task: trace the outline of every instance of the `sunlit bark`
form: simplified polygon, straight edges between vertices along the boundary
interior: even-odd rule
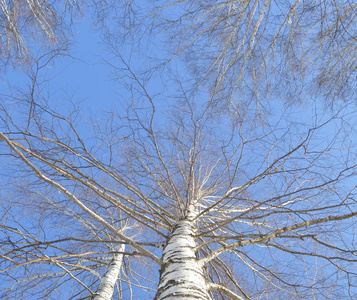
[[[114,256],[109,266],[107,271],[103,277],[102,277],[99,285],[94,297],[94,300],[111,300],[113,295],[114,289],[119,276],[123,258],[123,253],[125,249],[125,244],[121,244],[116,250],[118,253],[114,255]]]
[[[36,64],[30,72],[28,89],[12,91],[0,106],[0,163],[5,166],[1,171],[1,198],[0,233],[0,279],[7,282],[0,287],[0,298],[29,299],[35,296],[52,297],[64,291],[69,298],[108,298],[136,299],[138,294],[146,299],[258,299],[263,296],[270,299],[322,299],[357,298],[354,220],[357,214],[355,177],[357,173],[355,104],[344,103],[334,111],[326,112],[319,101],[306,103],[306,107],[275,105],[258,121],[249,106],[220,102],[217,106],[209,90],[192,90],[187,81],[198,82],[187,74],[173,76],[170,70],[151,74],[135,72],[118,50],[112,67],[130,94],[122,110],[106,113],[88,123],[82,108],[72,108],[61,102],[61,114],[51,107],[50,91],[37,75],[49,67],[47,63]],[[259,45],[265,15],[270,9],[263,6],[253,27],[251,45]],[[128,223],[130,234],[122,230],[123,223]],[[26,214],[24,207],[30,212],[29,221],[21,217]],[[166,102],[172,92],[176,101]],[[55,106],[64,99],[55,97]],[[115,257],[109,266],[107,257]],[[156,87],[156,79],[164,85]]]
[[[163,252],[163,265],[161,271],[158,289],[155,300],[172,299],[199,299],[206,300],[211,299],[208,290],[207,280],[204,275],[203,266],[198,260],[195,250],[197,244],[195,240],[196,229],[195,231],[194,213],[190,212],[189,213],[186,218],[176,223],[173,228]]]

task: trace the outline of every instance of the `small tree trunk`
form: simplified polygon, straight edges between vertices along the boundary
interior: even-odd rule
[[[95,300],[111,300],[114,292],[114,287],[119,275],[122,263],[123,257],[123,253],[125,249],[125,245],[124,243],[119,246],[117,250],[119,253],[114,255],[114,256],[109,266],[109,268],[105,274],[101,279],[100,283],[96,292],[93,298]]]
[[[208,292],[208,287],[203,272],[203,267],[199,263],[194,250],[196,243],[194,237],[194,226],[192,221],[186,219],[177,223],[169,238],[166,246],[163,251],[163,260],[164,264],[161,270],[159,285],[155,300],[188,299],[200,299],[209,300],[211,298]]]

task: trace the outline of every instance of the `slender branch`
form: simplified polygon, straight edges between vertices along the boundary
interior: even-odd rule
[[[244,300],[243,298],[234,293],[229,289],[221,285],[213,283],[210,283],[209,286],[209,290],[218,290],[223,292],[229,296],[231,298],[235,300]]]
[[[247,245],[263,243],[272,239],[278,237],[287,232],[290,232],[303,227],[308,227],[313,225],[320,224],[332,221],[342,220],[351,218],[357,216],[357,212],[353,212],[351,213],[338,216],[330,216],[313,220],[303,222],[290,226],[279,229],[273,232],[268,234],[264,234],[260,237],[255,238],[247,240],[240,241],[232,244],[227,245],[216,250],[211,253],[201,260],[201,263],[204,264],[210,261],[219,255],[225,252],[238,247],[242,247]]]
[[[86,213],[100,223],[119,237],[123,241],[127,243],[135,248],[140,252],[144,254],[149,257],[160,265],[162,264],[162,260],[157,257],[149,251],[139,245],[131,239],[122,234],[119,230],[110,224],[106,221],[100,216],[94,212],[85,205],[75,196],[71,193],[65,188],[63,186],[47,177],[26,158],[13,144],[12,141],[7,138],[4,134],[0,132],[0,138],[5,141],[9,145],[11,149],[17,153],[24,163],[30,167],[36,174],[43,181],[48,183],[61,192],[65,195],[81,208]]]

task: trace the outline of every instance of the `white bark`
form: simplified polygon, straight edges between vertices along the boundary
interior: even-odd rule
[[[25,156],[18,148],[45,163],[46,163],[45,159],[19,144],[12,141],[0,131],[0,139],[6,142],[10,147],[20,158],[23,162],[27,165],[35,172],[37,177],[51,185],[70,199],[92,218],[99,222],[107,228],[114,233],[122,240],[128,244],[131,245],[144,254],[149,257],[160,265],[161,265],[162,261],[149,251],[142,247],[132,240],[128,238],[123,234],[115,227],[110,224],[101,217],[101,216],[94,212],[83,203],[73,194],[62,185],[46,176],[32,163]],[[105,197],[106,193],[97,188],[93,185],[88,182],[86,182],[90,188],[99,194]],[[66,177],[68,174],[60,168],[54,166],[56,165],[50,165],[57,171],[62,175]],[[120,203],[113,199],[117,205]],[[131,215],[135,215],[136,213],[130,212]],[[118,206],[118,207],[124,210],[123,208]]]
[[[196,245],[194,237],[194,229],[193,222],[186,219],[177,223],[173,231],[163,252],[163,262],[158,289],[155,300],[160,300],[183,299],[187,300],[191,299],[199,300],[197,299],[208,300],[211,298],[208,292],[208,286],[205,278],[203,272],[202,264],[199,263],[194,250]]]
[[[123,258],[123,253],[125,249],[125,245],[124,243],[119,246],[117,250],[119,253],[115,254],[111,262],[108,270],[101,280],[97,290],[93,299],[96,300],[111,300],[113,295],[115,284],[119,276]]]

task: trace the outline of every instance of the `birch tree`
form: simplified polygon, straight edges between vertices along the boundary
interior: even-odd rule
[[[168,105],[163,102],[167,94],[151,96],[149,82],[142,81],[126,63],[126,79],[131,81],[130,89],[133,93],[127,103],[127,108],[105,116],[106,123],[92,122],[92,127],[84,130],[83,121],[75,111],[65,116],[51,109],[50,100],[37,94],[34,102],[24,93],[12,96],[11,105],[2,104],[1,152],[11,170],[9,184],[17,177],[23,179],[7,198],[12,221],[4,213],[1,263],[2,275],[5,279],[2,292],[4,296],[35,295],[51,298],[66,291],[72,293],[68,298],[106,298],[100,292],[107,284],[112,287],[114,278],[120,292],[113,291],[116,298],[142,297],[161,299],[190,298],[194,299],[325,298],[354,298],[356,294],[355,256],[356,252],[354,223],[356,214],[355,190],[356,158],[353,104],[345,104],[332,115],[319,108],[318,102],[312,102],[310,113],[296,111],[298,107],[285,110],[274,108],[275,114],[259,124],[253,111],[239,109],[223,111],[212,103],[205,92],[185,94],[185,84],[179,84],[172,90],[175,81],[165,82],[172,87],[167,92],[182,95]],[[23,212],[14,205],[22,198],[17,193],[26,181],[27,192],[22,201],[26,207],[37,207],[39,199],[47,203],[42,215],[53,222],[62,218],[70,226],[54,235],[45,225],[43,234],[23,231],[30,225],[21,221]],[[32,106],[34,119],[22,118],[20,112]],[[134,226],[131,233],[124,232],[120,224],[123,217],[129,226]]]
[[[124,5],[125,18],[115,19],[126,26],[115,33],[111,24],[105,23],[104,39],[111,52],[105,60],[113,68],[112,79],[121,84],[118,89],[121,99],[117,109],[88,120],[76,103],[71,107],[60,97],[53,96],[38,75],[46,70],[43,57],[35,61],[33,70],[28,71],[29,85],[1,96],[0,117],[1,201],[0,274],[2,281],[1,298],[132,299],[140,298],[155,299],[355,299],[357,295],[355,218],[356,214],[356,116],[352,80],[355,70],[354,22],[355,6],[347,2],[299,2],[279,4],[268,1],[230,1],[221,3],[181,1],[153,6],[142,14],[130,5]],[[160,49],[161,65],[147,55],[143,67],[122,56],[133,57],[143,42]],[[326,100],[321,94],[334,100],[332,110],[325,110]],[[129,42],[131,36],[138,40],[133,47]],[[302,106],[291,99],[301,97]],[[158,45],[149,44],[156,36]],[[124,31],[127,44],[122,46]]]
[[[76,26],[85,15],[91,16],[95,16],[98,26],[105,21],[108,4],[112,9],[117,6],[115,2],[103,1],[59,0],[50,2],[45,0],[36,1],[32,0],[0,0],[0,23],[1,21],[0,34],[1,43],[0,52],[0,66],[2,71],[15,67],[22,68],[27,65],[32,58],[53,51],[68,55],[68,51],[71,45],[71,41],[76,33]],[[120,7],[125,7],[125,1]]]
[[[270,99],[283,98],[290,102],[304,101],[304,93],[309,92],[322,95],[328,105],[341,98],[348,99],[355,94],[356,58],[356,5],[349,0],[326,1],[322,0],[296,1],[275,1],[265,0],[243,1],[238,0],[216,1],[141,1],[136,6],[137,15],[136,22],[125,23],[126,17],[118,20],[129,28],[132,35],[134,45],[139,45],[138,40],[143,36],[144,42],[139,46],[144,50],[147,46],[147,35],[152,35],[150,43],[155,43],[159,39],[165,41],[165,55],[159,50],[158,61],[161,66],[180,61],[186,63],[191,74],[195,76],[194,87],[203,86],[210,91],[213,100],[220,102],[239,102],[246,105],[253,101],[259,110],[259,105]],[[126,41],[131,36],[125,35]]]

